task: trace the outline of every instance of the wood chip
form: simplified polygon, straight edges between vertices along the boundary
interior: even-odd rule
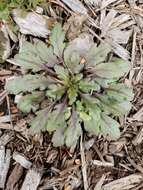
[[[143,177],[141,175],[137,174],[133,174],[126,177],[122,178],[121,178],[112,182],[111,182],[107,184],[102,187],[103,190],[128,190],[132,188],[136,187],[136,185],[140,183],[141,181],[142,183]]]
[[[20,164],[16,164],[16,165],[11,173],[11,174],[8,179],[6,187],[6,190],[15,190],[15,187],[23,174],[24,169],[23,168]]]
[[[141,128],[141,129],[137,135],[133,140],[134,141],[132,141],[135,146],[141,144],[143,141],[143,128]]]
[[[108,162],[104,162],[97,160],[92,160],[93,165],[94,165],[102,167],[114,167],[113,163]]]
[[[5,152],[5,148],[1,148],[0,151],[0,188],[4,188],[7,175],[10,164],[10,158],[11,152],[8,148]]]
[[[30,169],[27,174],[24,181],[22,186],[20,190],[37,190],[37,188],[40,182],[42,175],[39,171],[38,173],[35,169]]]
[[[15,9],[13,11],[13,18],[16,23],[20,28],[20,32],[24,34],[31,34],[31,35],[45,38],[50,34],[50,30],[52,25],[53,25],[54,21],[48,17],[43,15],[38,14],[35,12],[27,12],[25,16],[24,17],[20,16],[20,15],[23,10]],[[32,28],[31,26],[32,24]]]
[[[14,138],[13,133],[14,132],[10,132],[8,133],[4,133],[0,138],[0,146],[4,146],[8,143]]]
[[[84,14],[87,15],[87,10],[82,3],[78,0],[67,0],[69,1],[65,0],[62,0],[63,4],[64,3],[72,10],[76,13],[80,14]]]
[[[32,165],[33,164],[24,157],[24,156],[17,152],[14,152],[13,155],[13,159],[23,167],[27,169],[29,169]]]
[[[107,176],[103,174],[99,181],[97,183],[94,189],[95,190],[103,190],[101,189],[106,177]]]

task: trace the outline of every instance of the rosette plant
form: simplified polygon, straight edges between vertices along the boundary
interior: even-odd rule
[[[22,70],[26,71],[25,75],[15,77],[7,81],[6,86],[7,91],[12,94],[17,94],[21,93],[22,97],[19,101],[17,106],[24,113],[34,112],[35,116],[30,124],[33,130],[37,132],[42,131],[54,132],[52,139],[54,146],[60,146],[64,144],[69,147],[76,143],[83,129],[93,134],[108,136],[113,139],[117,139],[120,135],[119,124],[117,121],[118,116],[122,116],[127,113],[128,113],[131,108],[131,101],[133,97],[132,89],[128,87],[123,83],[118,80],[130,70],[130,62],[112,56],[111,49],[107,44],[102,44],[98,45],[94,43],[91,35],[83,33],[77,38],[69,42],[65,42],[65,34],[62,29],[61,25],[58,22],[53,29],[49,38],[49,45],[39,40],[35,40],[34,43],[24,42],[19,52],[10,62],[21,67]],[[44,109],[41,108],[41,104],[43,100],[48,102]]]

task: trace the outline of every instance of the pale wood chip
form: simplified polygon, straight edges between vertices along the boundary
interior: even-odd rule
[[[126,177],[124,177],[114,181],[107,184],[102,187],[103,190],[128,190],[132,188],[136,187],[136,185],[140,183],[140,181],[141,183],[143,179],[142,175],[137,174],[134,174],[130,175]]]
[[[11,152],[8,148],[6,151],[4,147],[0,149],[0,188],[4,188],[6,180],[7,175],[9,168],[10,164]]]
[[[97,160],[93,160],[90,162],[94,165],[102,167],[114,167],[114,164],[109,162],[104,162]]]
[[[64,3],[72,10],[76,13],[80,14],[84,14],[87,15],[87,10],[82,3],[78,0],[67,0],[69,1],[65,0],[62,0],[63,4]]]
[[[38,14],[35,12],[29,12],[25,13],[26,15],[24,17],[22,16],[21,15],[22,10],[16,9],[14,9],[13,12],[13,18],[16,23],[20,28],[20,32],[23,34],[31,34],[31,35],[45,38],[50,34],[50,30],[52,25],[53,25],[54,21],[48,17],[43,15]]]
[[[103,174],[99,181],[97,183],[95,187],[94,186],[94,190],[102,190],[102,186],[105,180],[106,176],[107,175]]]
[[[139,132],[133,140],[132,142],[135,146],[141,144],[143,141],[143,128],[141,128],[141,130]]]
[[[32,163],[31,162],[27,160],[28,159],[24,157],[24,156],[17,152],[14,152],[13,155],[13,159],[23,167],[27,169],[29,169],[32,165]]]
[[[7,132],[9,133],[4,133],[0,138],[0,146],[5,146],[7,144],[14,138],[13,133],[14,132]]]
[[[34,169],[30,169],[27,174],[24,181],[22,186],[20,190],[37,190],[37,188],[41,180],[42,175],[41,172],[39,172]]]

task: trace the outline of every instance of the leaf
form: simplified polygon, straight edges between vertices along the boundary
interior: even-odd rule
[[[53,67],[54,65],[58,63],[58,60],[56,56],[54,55],[53,48],[51,47],[48,48],[47,45],[40,40],[37,40],[35,44],[38,54],[41,59],[44,63],[45,64],[49,67]]]
[[[60,105],[60,106],[51,111],[48,115],[48,120],[46,125],[46,129],[49,133],[50,132],[57,130],[57,129],[66,127],[66,121],[65,123],[64,113],[65,105],[63,106],[64,105]]]
[[[31,110],[35,112],[37,109],[36,105],[37,105],[42,101],[44,97],[44,93],[42,92],[32,92],[32,94],[29,94],[22,97],[18,103],[17,106],[21,111],[25,113],[29,113]]]
[[[99,129],[100,125],[101,115],[101,111],[99,107],[96,105],[95,104],[94,109],[90,107],[89,108],[89,114],[91,118],[90,120],[84,120],[83,118],[84,123],[84,127],[86,131],[93,133],[98,135],[100,132],[100,127]]]
[[[74,87],[70,87],[67,92],[69,101],[69,105],[71,105],[75,102],[78,95],[78,90],[75,86],[75,89]]]
[[[22,44],[22,48],[20,50],[19,54],[15,55],[14,59],[12,61],[17,65],[23,68],[24,69],[30,69],[35,72],[37,71],[44,70],[45,70],[48,65],[48,67],[52,67],[57,63],[57,59],[53,54],[52,49],[47,47],[42,41],[38,40],[35,44],[31,44],[31,43],[26,41]]]
[[[109,52],[111,51],[111,47],[107,44],[106,43],[104,44],[100,44],[97,48],[97,45],[96,44],[92,46],[89,50],[87,54],[86,59],[88,66],[94,66],[105,61]]]
[[[119,125],[120,127],[119,123],[110,117],[102,113],[101,126],[101,131],[104,135],[108,135],[110,136],[112,140],[117,140],[120,136],[120,134]]]
[[[115,78],[110,79],[98,77],[96,76],[94,79],[94,81],[102,87],[104,88],[108,88],[110,84],[111,83],[115,82],[119,79]]]
[[[99,76],[98,77],[110,79],[115,78],[119,78],[121,77],[130,70],[131,64],[130,66],[130,62],[126,61],[117,58],[115,59],[111,62],[107,63],[101,63],[99,64],[94,67],[95,69],[94,68],[95,75]]]
[[[61,79],[66,82],[68,81],[69,75],[68,70],[61,66],[57,65],[55,65],[54,69],[56,73],[57,74],[59,79]]]
[[[50,85],[49,84],[48,89],[46,92],[46,96],[47,96],[56,100],[59,100],[65,93],[65,87],[60,85],[58,85],[52,84],[54,85]]]
[[[115,116],[121,116],[129,112],[132,106],[132,105],[129,101],[125,100],[124,100],[120,102],[116,99],[111,98],[106,95],[100,95],[100,97],[99,98],[101,102],[99,103],[101,104],[98,104],[102,110],[108,114],[113,114]]]
[[[57,23],[54,27],[51,33],[50,38],[50,42],[53,47],[54,51],[54,54],[61,58],[63,53],[63,51],[65,47],[64,38],[65,40],[65,34],[62,29],[62,27],[60,23]]]
[[[65,143],[67,147],[71,147],[71,146],[76,144],[78,139],[79,139],[79,138],[81,134],[81,126],[79,120],[78,120],[76,111],[74,111],[73,110],[72,115],[69,121],[67,129],[66,129],[64,134],[65,138]]]
[[[132,101],[134,96],[132,88],[130,88],[126,85],[121,83],[116,83],[118,84],[111,84],[106,90],[107,95],[112,99],[112,98],[114,99],[118,99],[116,100],[120,102],[123,101]]]
[[[73,73],[79,73],[79,72],[84,66],[84,64],[82,63],[80,64],[81,59],[85,57],[89,49],[93,44],[93,40],[91,35],[84,33],[82,34],[77,38],[76,38],[69,43],[64,52],[64,59],[65,63],[69,69]]]
[[[56,130],[53,135],[52,139],[53,145],[54,147],[58,147],[64,145],[64,137],[65,139],[64,134],[64,129],[62,128],[60,128]]]
[[[95,82],[92,80],[84,79],[80,81],[79,84],[79,88],[81,91],[86,93],[94,91],[99,91],[100,90],[100,86]]]
[[[33,90],[40,89],[42,90],[46,88],[47,86],[48,88],[49,83],[53,82],[51,81],[49,81],[48,78],[45,77],[41,75],[32,75],[28,74],[22,77],[20,76],[21,77],[16,77],[13,79],[8,80],[6,83],[5,89],[10,93],[13,94],[17,94],[21,92],[32,92]]]
[[[45,131],[46,129],[47,119],[48,121],[49,108],[46,108],[46,109],[39,111],[35,114],[38,115],[34,118],[30,124],[31,128],[30,128],[32,132],[37,133],[41,131]]]

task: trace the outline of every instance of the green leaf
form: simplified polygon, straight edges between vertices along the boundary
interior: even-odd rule
[[[112,140],[117,140],[120,136],[120,134],[119,125],[120,127],[119,123],[110,117],[104,114],[102,114],[101,125],[101,131],[104,135],[108,135],[110,136]]]
[[[131,66],[129,62],[118,58],[115,59],[111,62],[105,63],[101,63],[95,66],[94,69],[95,75],[97,75],[99,77],[110,79],[115,78],[119,78],[123,76],[124,74],[130,70],[130,66]]]
[[[66,82],[67,82],[67,81],[69,77],[69,75],[68,70],[63,67],[59,65],[55,65],[54,69],[56,73],[57,74],[59,79],[61,79]]]
[[[64,138],[65,140],[64,133],[64,129],[62,128],[58,128],[60,129],[57,129],[54,133],[52,138],[53,146],[56,147],[64,145]]]
[[[65,117],[64,119],[64,114],[63,110],[59,109],[61,108],[56,108],[55,110],[51,111],[48,115],[48,120],[46,126],[47,131],[50,132],[54,131],[60,128],[64,128],[66,126]]]
[[[56,100],[58,100],[64,95],[65,91],[65,87],[60,85],[58,85],[52,84],[54,85],[50,85],[49,84],[48,89],[46,92],[46,96],[47,96]]]
[[[116,78],[112,79],[103,78],[99,77],[96,76],[93,80],[102,87],[104,88],[108,88],[110,84],[111,83],[115,82],[119,79]]]
[[[57,23],[54,27],[51,33],[50,40],[51,45],[52,45],[54,50],[54,54],[61,58],[63,53],[63,51],[65,47],[64,38],[65,40],[65,34],[62,29],[62,27],[60,23]]]
[[[89,114],[91,118],[92,119],[88,120],[83,119],[84,123],[84,126],[85,130],[91,133],[97,134],[97,136],[100,132],[100,127],[101,115],[101,111],[98,106],[94,106],[94,109],[90,109],[89,107]]]
[[[121,83],[116,83],[118,84],[111,84],[106,90],[107,95],[112,99],[112,98],[114,99],[118,99],[116,100],[120,102],[123,101],[132,101],[134,96],[132,88],[130,88],[126,85]]]
[[[34,112],[38,109],[37,108],[36,106],[42,101],[44,97],[44,93],[42,92],[32,92],[32,94],[29,94],[22,97],[18,103],[17,106],[22,112],[27,113],[29,113],[32,109]]]
[[[86,93],[94,91],[99,91],[100,90],[100,86],[95,82],[92,80],[88,79],[84,79],[80,81],[79,84],[79,88],[81,91]]]
[[[47,107],[46,109],[39,111],[35,114],[38,115],[33,119],[31,123],[30,122],[31,130],[32,132],[37,133],[41,131],[45,131],[46,130],[46,126],[48,118],[49,110]]]
[[[46,44],[39,40],[37,40],[36,44],[35,42],[36,49],[40,58],[48,67],[52,67],[59,62],[58,61],[58,60],[56,56],[54,55],[53,48],[51,47],[48,48]]]
[[[78,89],[74,87],[70,87],[67,92],[69,101],[69,105],[71,105],[75,102],[78,95],[77,90],[78,92]]]
[[[99,98],[101,102],[100,101],[100,105],[99,103],[101,109],[108,114],[112,114],[116,116],[121,116],[129,112],[132,106],[132,105],[129,101],[125,100],[126,101],[121,101],[121,102],[116,99],[111,98],[106,95],[100,95]]]
[[[84,64],[82,63],[80,64],[81,59],[84,58],[88,50],[91,46],[93,44],[92,37],[90,35],[86,34],[81,34],[79,37],[71,41],[66,48],[64,52],[64,59],[65,63],[69,69],[72,73],[79,73],[82,69],[84,66]]]
[[[36,72],[41,70],[45,70],[45,66],[52,67],[57,63],[57,58],[54,56],[52,48],[48,48],[42,41],[38,40],[38,41],[33,44],[32,44],[29,42],[24,42],[20,51],[19,54],[15,55],[14,59],[12,59],[13,63],[23,68],[24,69],[32,69],[32,71]]]
[[[96,44],[92,46],[88,52],[87,57],[86,55],[86,59],[88,66],[94,66],[105,61],[109,52],[111,51],[111,47],[107,44],[100,44],[97,48],[97,44]]]
[[[66,129],[64,134],[65,138],[65,143],[67,147],[71,147],[71,146],[76,144],[78,139],[79,139],[80,136],[82,131],[81,130],[81,126],[79,121],[77,117],[77,114],[74,110],[74,114],[73,112],[72,115],[69,121],[67,129]]]
[[[29,75],[26,75],[22,77],[20,76],[21,77],[16,77],[13,79],[8,80],[6,83],[5,89],[10,93],[13,94],[17,94],[21,92],[32,92],[34,90],[39,89],[43,90],[48,86],[51,81],[47,80],[49,79],[41,75],[33,75],[27,74]]]

